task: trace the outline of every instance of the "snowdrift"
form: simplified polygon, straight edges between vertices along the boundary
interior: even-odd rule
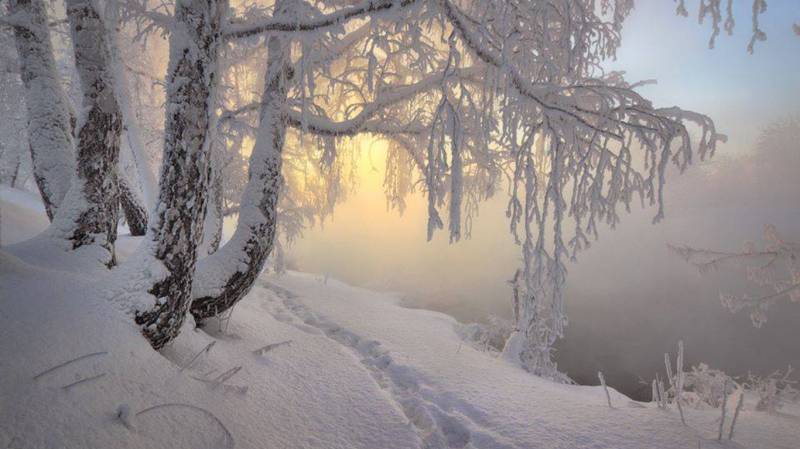
[[[474,348],[459,338],[459,322],[441,313],[400,307],[397,297],[352,287],[326,277],[293,272],[282,275],[262,275],[253,289],[226,319],[196,330],[190,319],[178,340],[159,353],[151,349],[126,311],[107,297],[103,280],[114,275],[74,269],[83,262],[40,239],[18,243],[47,225],[40,206],[20,192],[0,189],[4,239],[0,260],[0,448],[317,448],[321,449],[468,448],[604,448],[615,449],[744,447],[753,449],[798,447],[800,417],[792,415],[771,416],[745,407],[737,422],[735,441],[716,442],[718,411],[686,410],[688,426],[683,426],[676,410],[662,410],[611,391],[612,408],[608,407],[603,388],[561,385],[534,377],[498,358]],[[137,242],[128,240],[122,247],[130,249]]]

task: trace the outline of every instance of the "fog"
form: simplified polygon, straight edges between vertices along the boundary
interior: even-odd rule
[[[685,340],[688,365],[704,362],[738,376],[750,371],[763,373],[800,364],[800,304],[781,304],[771,309],[766,326],[754,329],[746,312],[734,315],[720,305],[719,292],[743,293],[752,289],[741,266],[702,276],[695,269],[667,249],[667,243],[690,244],[696,247],[736,250],[747,240],[760,240],[764,224],[773,224],[792,241],[800,237],[800,182],[796,173],[800,163],[798,140],[767,149],[759,144],[759,134],[772,123],[800,116],[800,61],[787,55],[800,54],[800,40],[791,36],[791,2],[773,2],[762,26],[770,37],[749,56],[745,50],[748,37],[744,28],[731,38],[720,37],[714,50],[707,49],[708,29],[671,15],[672,2],[651,2],[637,10],[628,23],[619,57],[608,68],[627,71],[630,79],[659,79],[659,84],[642,90],[660,106],[677,105],[709,114],[729,140],[710,161],[697,161],[685,174],[670,173],[666,194],[667,218],[656,226],[651,223],[655,210],[635,208],[615,230],[602,229],[600,238],[569,267],[566,296],[569,325],[556,357],[560,368],[580,383],[596,383],[596,370],[603,370],[610,384],[634,397],[649,398],[649,387],[638,384],[639,378],[651,380],[656,370],[663,370],[663,352],[674,351],[678,340]],[[485,320],[489,314],[511,317],[509,280],[519,263],[519,249],[509,234],[503,193],[483,205],[472,223],[472,238],[452,245],[443,231],[426,243],[426,206],[420,193],[412,197],[403,216],[388,210],[383,192],[384,142],[362,138],[358,187],[336,209],[332,219],[308,231],[290,248],[288,258],[293,267],[306,271],[324,273],[356,285],[400,293],[406,305],[443,311],[464,322]],[[670,46],[658,45],[659,29],[677,37]]]

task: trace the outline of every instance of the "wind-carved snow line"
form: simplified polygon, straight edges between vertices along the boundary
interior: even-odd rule
[[[308,331],[307,326],[317,330],[320,334],[337,343],[353,354],[370,375],[380,389],[386,392],[390,399],[408,420],[421,442],[421,448],[428,449],[463,448],[500,448],[515,449],[519,447],[481,424],[483,413],[467,403],[437,392],[419,381],[423,378],[413,367],[397,364],[389,352],[383,349],[379,341],[365,338],[313,312],[306,306],[298,301],[299,296],[287,289],[265,281],[259,281],[260,286],[274,294],[280,301],[275,302],[280,308],[284,308],[303,324],[288,322],[301,330]],[[284,317],[275,317],[282,321],[287,321]]]

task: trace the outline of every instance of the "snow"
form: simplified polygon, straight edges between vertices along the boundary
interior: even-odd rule
[[[689,427],[682,426],[676,409],[660,410],[653,404],[636,403],[609,388],[613,408],[609,408],[603,387],[562,385],[538,378],[499,358],[473,348],[459,337],[460,323],[443,313],[400,307],[398,297],[357,288],[322,276],[295,272],[262,275],[249,295],[236,306],[230,319],[197,331],[189,318],[180,336],[160,353],[152,350],[126,311],[109,299],[103,273],[71,270],[79,261],[44,255],[49,240],[38,239],[0,247],[0,448],[320,448],[615,448],[775,448],[796,447],[800,409],[786,409],[778,416],[754,411],[749,400],[738,418],[734,442],[716,443],[719,410],[685,410]],[[4,245],[24,239],[46,224],[43,208],[25,193],[5,188],[0,191]],[[122,237],[127,249],[135,246],[135,239]]]

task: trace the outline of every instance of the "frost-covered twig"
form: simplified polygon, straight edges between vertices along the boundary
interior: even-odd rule
[[[236,366],[220,374],[218,377],[213,380],[220,384],[221,384],[230,379],[239,372],[242,368],[242,366]]]
[[[673,376],[669,353],[664,353],[665,366],[670,387],[674,394],[674,399],[678,408],[682,423],[686,426],[686,422],[682,406],[681,396],[682,394],[684,381],[683,364],[683,342],[679,340],[678,347],[678,352],[676,366],[677,370]]]
[[[721,408],[721,417],[720,421],[718,437],[718,441],[722,441],[723,431],[724,425],[726,417],[726,413],[727,397],[728,397],[727,390],[728,381],[729,380],[725,379],[723,390],[723,398]]]
[[[780,299],[785,298],[793,302],[800,302],[800,243],[788,241],[771,225],[765,225],[764,230],[764,245],[761,249],[750,243],[746,244],[744,250],[737,252],[726,252],[695,248],[688,246],[679,246],[667,245],[671,250],[688,262],[696,266],[701,273],[716,269],[729,262],[746,262],[747,278],[758,286],[770,288],[774,293],[753,297],[745,295],[739,296],[724,294],[720,295],[722,304],[733,313],[745,309],[749,310],[753,326],[760,327],[767,321],[766,311]]]
[[[292,342],[292,340],[288,340],[280,342],[269,344],[257,349],[253,351],[253,354],[258,355],[262,355],[279,347],[286,345],[290,345]]]
[[[733,416],[731,426],[729,431],[728,440],[732,440],[734,434],[734,430],[737,419],[741,410],[743,406],[744,395],[744,391],[740,391],[738,402]]]
[[[186,369],[190,368],[199,357],[203,354],[208,353],[211,349],[216,343],[216,339],[207,345],[196,354],[192,358],[187,364],[180,368],[180,373]]]
[[[220,387],[224,390],[228,390],[240,394],[246,394],[249,388],[246,386],[233,385],[222,383],[217,380],[213,379],[206,379],[195,376],[190,375],[189,377],[195,380],[199,381],[208,385],[212,388]]]
[[[68,390],[74,386],[87,382],[89,382],[103,377],[107,374],[105,372],[100,374],[93,376],[81,379],[66,385],[62,386],[61,388],[65,390]]]
[[[605,380],[603,375],[601,371],[598,371],[598,377],[604,390],[606,395],[609,408],[613,408],[609,391]]]
[[[58,369],[73,363],[84,359],[100,355],[104,355],[108,353],[105,351],[100,351],[102,352],[97,352],[84,355],[67,361],[41,372],[33,377],[33,380],[36,380],[43,376],[52,372]]]

